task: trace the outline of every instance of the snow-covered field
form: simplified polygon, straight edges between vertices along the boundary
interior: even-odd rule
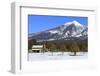
[[[28,60],[29,58],[29,61],[35,61],[48,60],[61,60],[74,59],[87,59],[88,57],[86,52],[79,52],[78,51],[77,56],[71,56],[74,54],[69,52],[64,52],[64,54],[61,53],[63,52],[57,52],[53,53],[53,56],[51,52],[47,52],[45,53],[29,53],[28,58],[29,56]]]

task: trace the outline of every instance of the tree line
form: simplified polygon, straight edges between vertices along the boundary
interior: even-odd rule
[[[61,42],[55,41],[52,42],[48,41],[42,42],[38,42],[34,39],[32,40],[28,40],[28,49],[31,49],[32,47],[32,45],[44,45],[47,47],[43,49],[43,52],[48,51],[53,52],[51,53],[56,52],[62,52],[62,54],[65,52],[73,52],[75,56],[77,52],[88,52],[88,45],[87,40],[83,41],[79,41],[75,40],[67,41],[67,40],[62,42],[61,40]]]

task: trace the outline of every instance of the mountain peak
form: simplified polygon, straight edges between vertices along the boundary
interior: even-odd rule
[[[81,24],[80,23],[76,21],[72,21],[73,24],[78,25],[83,25]]]
[[[73,20],[75,21],[68,22],[64,24],[65,26],[68,25],[75,24],[77,26],[82,26],[82,24],[81,24],[77,21]]]

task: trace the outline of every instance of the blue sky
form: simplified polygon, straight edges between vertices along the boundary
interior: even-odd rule
[[[86,26],[88,25],[88,17],[84,17],[72,16],[57,16],[43,15],[28,15],[28,33],[33,33],[42,31],[47,30],[51,28],[52,28],[62,25],[67,22],[70,22],[75,20],[82,24]]]

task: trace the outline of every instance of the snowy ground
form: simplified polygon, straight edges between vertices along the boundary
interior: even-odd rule
[[[48,60],[61,60],[74,59],[87,59],[88,57],[87,58],[87,53],[86,52],[82,53],[84,52],[79,52],[78,51],[77,56],[71,56],[74,54],[69,52],[64,52],[64,54],[61,53],[63,52],[57,52],[53,53],[53,56],[51,52],[47,52],[45,53],[29,53],[29,57],[28,55],[29,59],[28,57],[29,61],[35,61]]]

